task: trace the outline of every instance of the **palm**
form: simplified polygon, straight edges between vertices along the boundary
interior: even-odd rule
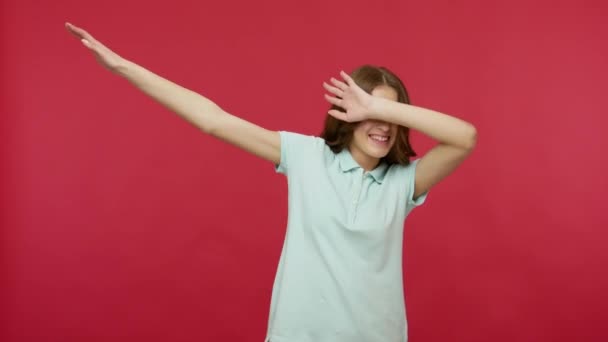
[[[99,63],[110,71],[115,72],[123,59],[117,54],[95,39],[94,37],[84,30],[66,22],[66,27],[68,31],[81,40],[82,43],[92,52]]]
[[[345,112],[337,110],[330,110],[328,113],[340,120],[351,122],[363,121],[369,117],[372,96],[359,87],[345,72],[340,72],[346,83],[339,81],[333,78],[331,80],[332,86],[324,82],[324,88],[335,96],[325,95],[326,100],[332,104],[342,108]]]

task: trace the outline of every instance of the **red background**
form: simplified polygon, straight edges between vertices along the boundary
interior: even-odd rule
[[[388,66],[403,78],[415,104],[455,115],[475,124],[479,132],[478,148],[466,163],[448,179],[433,189],[426,205],[414,211],[407,223],[404,264],[411,341],[608,341],[607,206],[603,196],[608,189],[606,148],[608,57],[608,3],[601,1],[352,1],[184,1],[57,1],[9,0],[1,3],[2,53],[1,180],[1,341],[262,341],[265,334],[271,289],[286,226],[286,181],[267,163],[201,133],[132,88],[127,82],[100,68],[83,46],[63,29],[64,20],[80,25],[127,58],[211,98],[228,111],[268,128],[319,134],[327,106],[322,97],[322,81],[366,62]],[[419,154],[431,147],[429,140],[416,133],[413,140]]]

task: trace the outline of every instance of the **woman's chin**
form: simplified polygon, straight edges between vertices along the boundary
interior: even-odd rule
[[[388,141],[386,142],[379,142],[375,141],[372,139],[368,139],[368,154],[376,158],[383,158],[389,153],[391,146]]]
[[[389,151],[389,149],[369,148],[368,147],[367,154],[371,157],[380,159],[386,157]]]

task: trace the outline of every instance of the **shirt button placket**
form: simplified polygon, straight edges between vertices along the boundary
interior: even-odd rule
[[[351,211],[352,223],[354,223],[356,216],[357,208],[359,199],[361,192],[362,187],[365,177],[366,173],[362,170],[361,171],[361,175],[358,182],[357,180],[354,184],[353,196],[352,200]]]

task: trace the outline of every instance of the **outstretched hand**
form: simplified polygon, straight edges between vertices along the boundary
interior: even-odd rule
[[[119,67],[124,63],[124,59],[97,40],[85,30],[68,23],[65,24],[66,29],[81,41],[83,45],[87,47],[92,52],[99,63],[112,72],[117,72]]]
[[[333,95],[325,94],[325,98],[328,102],[345,110],[345,112],[334,109],[328,111],[328,114],[340,120],[348,122],[356,122],[368,119],[372,113],[371,107],[374,100],[372,96],[358,86],[350,76],[341,70],[340,74],[344,81],[341,81],[334,78],[330,79],[331,85],[325,82],[323,84],[324,88]]]

